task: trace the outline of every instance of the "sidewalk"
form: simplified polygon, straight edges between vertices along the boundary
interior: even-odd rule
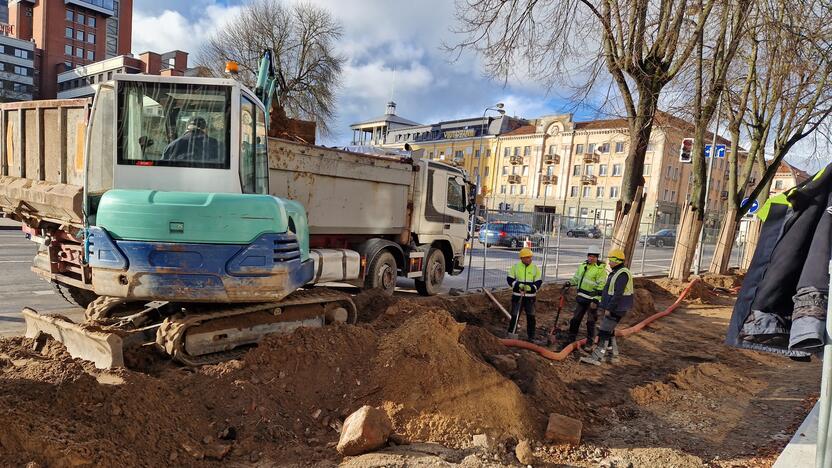
[[[20,223],[11,220],[6,218],[0,217],[0,230],[20,230]]]
[[[788,444],[775,462],[772,468],[815,467],[815,456],[817,437],[819,406],[817,402],[814,407],[800,426]]]

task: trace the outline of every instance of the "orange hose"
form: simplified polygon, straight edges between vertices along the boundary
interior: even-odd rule
[[[533,351],[545,358],[558,361],[563,360],[573,351],[579,346],[585,343],[586,338],[571,343],[559,352],[554,352],[544,347],[521,340],[511,339],[501,339],[500,342],[504,345],[510,347],[515,347]],[[658,319],[666,316],[673,312],[681,303],[687,295],[694,284],[700,280],[696,278],[685,289],[673,304],[663,311],[650,316],[633,326],[616,331],[614,335],[624,337],[631,335],[640,331],[652,322]]]

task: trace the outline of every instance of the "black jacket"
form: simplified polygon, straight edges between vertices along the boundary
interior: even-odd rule
[[[825,320],[829,281],[829,264],[832,241],[832,165],[830,165],[810,179],[797,187],[768,201],[762,212],[768,209],[761,229],[759,241],[735,305],[726,340],[727,344],[743,348],[772,352],[794,357],[804,357],[821,351],[824,343]]]

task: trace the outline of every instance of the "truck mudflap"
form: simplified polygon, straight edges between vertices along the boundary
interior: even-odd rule
[[[71,356],[92,362],[97,368],[102,369],[118,367],[124,367],[124,341],[120,335],[110,332],[104,332],[80,325],[60,316],[43,315],[30,308],[24,308],[22,312],[26,325],[25,337],[37,340],[44,335],[48,335],[63,344]]]

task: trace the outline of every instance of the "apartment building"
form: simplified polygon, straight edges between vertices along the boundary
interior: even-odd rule
[[[132,28],[132,0],[8,0],[9,21],[17,38],[35,43],[35,67],[38,71],[36,83],[39,99],[51,99],[57,96],[58,88],[57,75],[63,72],[95,62],[130,53]]]
[[[19,101],[31,100],[36,93],[35,84],[35,67],[34,63],[35,51],[34,44],[30,41],[20,40],[7,35],[0,34],[0,102]]]
[[[61,99],[69,98],[90,97],[94,95],[99,84],[111,80],[114,74],[144,74],[170,76],[183,76],[187,71],[187,65],[188,53],[176,50],[161,54],[153,52],[142,52],[137,58],[130,55],[124,55],[77,67],[57,75],[58,91],[57,97]]]
[[[771,195],[777,194],[794,187],[803,182],[812,176],[806,172],[784,161],[783,160],[778,168],[772,180],[770,191]]]

